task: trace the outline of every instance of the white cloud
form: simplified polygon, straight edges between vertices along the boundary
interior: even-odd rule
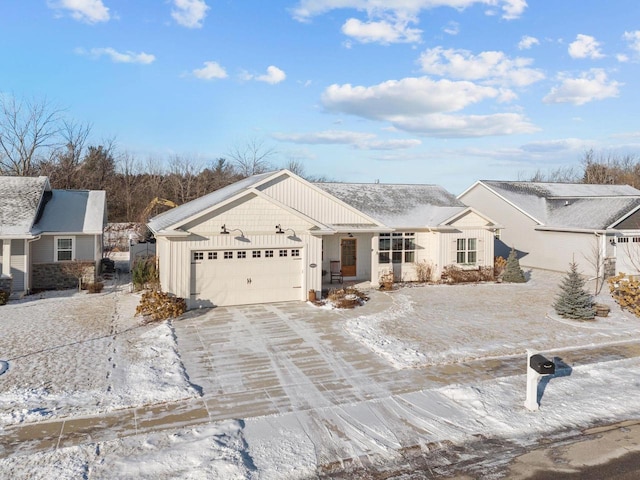
[[[69,11],[72,17],[76,20],[91,24],[101,22],[109,21],[111,17],[108,8],[103,4],[102,0],[61,0],[53,1],[54,0],[47,2],[50,8]]]
[[[450,138],[461,138],[532,133],[540,129],[530,123],[523,115],[514,113],[500,113],[488,115],[459,115],[435,114],[413,117],[399,118],[394,121],[394,125],[403,130],[431,137]]]
[[[256,80],[259,81],[271,84],[276,84],[281,82],[285,80],[286,76],[285,72],[277,67],[272,65],[267,68],[267,72],[266,74],[255,77]]]
[[[206,61],[203,68],[198,69],[194,69],[192,72],[194,76],[200,79],[207,80],[218,79],[222,79],[227,78],[227,74],[225,69],[216,62],[212,61]]]
[[[640,54],[640,29],[635,31],[629,32],[625,31],[623,37],[629,44],[629,48],[635,52],[635,53]]]
[[[520,147],[523,151],[534,153],[553,153],[571,151],[569,152],[584,151],[588,144],[585,140],[574,138],[568,138],[564,139],[550,140],[533,142],[525,144]]]
[[[342,32],[346,35],[355,39],[363,43],[368,43],[377,42],[385,44],[396,43],[412,43],[420,41],[421,30],[409,27],[407,21],[396,21],[392,23],[385,20],[377,21],[363,22],[354,18],[349,18],[342,27]]]
[[[570,103],[576,105],[582,105],[589,102],[618,96],[619,88],[622,84],[612,80],[608,80],[607,76],[604,70],[600,69],[592,69],[587,72],[583,72],[579,78],[569,78],[565,76],[560,76],[560,85],[553,87],[548,95],[543,98],[544,103]]]
[[[210,7],[206,5],[205,0],[173,0],[174,8],[171,13],[171,15],[178,24],[188,28],[198,28],[202,27],[204,19]]]
[[[275,139],[300,144],[309,144],[313,145],[322,144],[339,144],[350,145],[356,148],[366,150],[393,150],[413,148],[423,143],[417,139],[402,139],[380,140],[373,134],[369,133],[339,130],[329,130],[325,131],[298,134],[294,133],[290,134],[278,133],[272,135]]]
[[[441,7],[448,7],[460,10],[479,4],[494,7],[499,5],[503,13],[502,17],[506,19],[514,19],[520,17],[528,5],[525,0],[403,0],[399,1],[379,0],[299,0],[297,5],[291,10],[294,18],[300,21],[307,21],[311,18],[338,9],[354,9],[367,12],[371,16],[375,17],[390,13],[399,19],[406,15],[414,16],[425,10]]]
[[[440,46],[427,50],[421,54],[419,61],[423,72],[434,75],[445,76],[450,76],[456,79],[483,81],[493,84],[503,85],[526,86],[541,80],[545,77],[542,71],[528,67],[533,63],[532,59],[519,57],[512,59],[506,56],[502,51],[486,51],[476,55],[466,50],[444,49]]]
[[[443,29],[444,32],[450,35],[456,35],[459,33],[460,29],[459,23],[454,21],[450,21]]]
[[[446,137],[471,137],[487,135],[503,135],[517,133],[528,133],[537,129],[521,115],[513,113],[486,115],[452,115],[448,114],[487,99],[499,99],[503,93],[497,88],[477,85],[467,81],[433,80],[427,77],[419,78],[407,78],[397,81],[389,81],[369,87],[347,85],[332,85],[325,90],[322,97],[322,103],[327,110],[349,114],[372,120],[387,121],[398,129],[429,136]]]
[[[500,94],[496,88],[480,86],[470,82],[454,82],[444,79],[435,81],[427,77],[418,78],[406,78],[398,81],[392,80],[370,87],[334,84],[328,87],[322,95],[322,103],[328,110],[342,112],[374,119],[387,119],[396,115],[408,115],[454,111],[460,110],[470,105],[489,98],[495,98]]]
[[[153,63],[156,58],[154,55],[143,52],[137,53],[129,51],[122,53],[110,47],[104,48],[94,48],[88,51],[80,48],[76,49],[76,53],[82,55],[89,55],[95,58],[106,56],[116,63],[126,63],[149,64]]]
[[[582,34],[578,34],[575,41],[570,44],[568,49],[569,55],[573,58],[585,58],[597,59],[605,57],[600,50],[600,43],[592,36]]]
[[[532,46],[541,44],[537,38],[530,36],[526,35],[524,36],[523,36],[518,44],[518,49],[523,50],[532,48]]]

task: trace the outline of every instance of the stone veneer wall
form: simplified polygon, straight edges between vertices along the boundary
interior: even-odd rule
[[[11,293],[12,289],[12,277],[8,276],[4,276],[0,275],[0,291]]]
[[[65,263],[39,263],[32,266],[32,289],[37,290],[48,290],[78,288],[78,283],[77,278],[64,270]],[[94,262],[82,262],[84,269],[83,284],[94,282],[96,277],[96,267]]]

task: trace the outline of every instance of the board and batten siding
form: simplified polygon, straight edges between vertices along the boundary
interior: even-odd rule
[[[486,229],[479,228],[453,232],[441,232],[441,265],[445,266],[457,264],[457,243],[458,239],[476,239],[476,266],[480,267],[487,266],[493,266],[494,262],[493,253],[493,244],[494,238],[493,233]]]
[[[302,262],[300,300],[306,299],[309,288],[320,292],[322,285],[321,263],[322,249],[322,239],[309,234],[309,230],[314,227],[310,222],[262,197],[255,195],[212,211],[182,226],[181,229],[191,233],[188,237],[157,237],[157,250],[160,261],[160,279],[163,290],[189,300],[191,292],[191,262],[193,251],[228,250],[233,251],[296,248],[301,250]],[[280,225],[286,233],[276,234],[276,225]],[[224,224],[230,234],[221,234],[221,229]]]
[[[200,235],[193,235],[185,238],[159,239],[157,245],[160,262],[160,276],[162,289],[188,300],[191,293],[191,259],[194,251],[228,251],[247,250],[245,251],[271,249],[275,250],[296,248],[301,250],[302,262],[300,300],[306,299],[308,289],[321,290],[322,285],[321,264],[313,259],[321,257],[322,239],[306,234],[298,234],[299,241],[291,239],[288,234],[278,235],[274,233],[267,235],[256,235],[246,238],[250,241],[241,241],[235,234],[204,237]],[[251,261],[249,252],[246,260]]]
[[[305,185],[292,177],[259,187],[266,193],[280,202],[291,207],[300,212],[323,223],[336,224],[368,224],[372,222],[361,214],[337,201],[316,187],[310,188],[309,185]]]

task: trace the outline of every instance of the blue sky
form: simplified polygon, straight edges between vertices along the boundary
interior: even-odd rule
[[[588,148],[609,154],[637,154],[640,150],[640,3],[636,0],[537,0],[280,0],[4,0],[0,5],[0,92],[22,98],[45,98],[63,108],[70,119],[91,124],[93,141],[115,137],[119,148],[142,160],[163,161],[175,153],[206,164],[254,138],[277,152],[270,160],[278,167],[296,159],[308,173],[346,182],[433,183],[458,194],[478,179],[526,179],[535,173],[579,164]]]

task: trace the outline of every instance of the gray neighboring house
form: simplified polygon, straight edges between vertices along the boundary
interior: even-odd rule
[[[20,296],[32,290],[66,288],[73,286],[73,279],[60,268],[66,262],[74,260],[85,261],[94,266],[94,274],[102,257],[103,243],[103,231],[106,224],[106,196],[104,191],[72,190],[56,190],[51,188],[48,178],[43,176],[35,178],[29,177],[0,176],[0,286],[11,291],[13,296]]]
[[[497,181],[480,180],[457,197],[464,203],[480,210],[505,227],[496,234],[495,255],[507,256],[511,247],[518,250],[521,266],[564,272],[568,270],[570,262],[575,261],[582,273],[589,276],[610,275],[619,273],[638,274],[640,265],[640,190],[626,185],[607,185]]]

